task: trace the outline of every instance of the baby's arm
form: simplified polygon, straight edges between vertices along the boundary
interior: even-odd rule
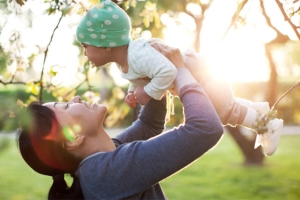
[[[142,105],[144,105],[148,103],[151,100],[151,96],[150,96],[145,92],[144,87],[140,86],[139,86],[134,93],[135,97],[137,101],[138,102]]]
[[[177,73],[177,71],[174,65],[165,57],[161,54],[155,50],[153,49],[156,55],[156,57],[152,57],[155,61],[151,67],[150,66],[143,69],[145,74],[149,74],[147,75],[152,79],[151,82],[144,87],[144,91],[150,96],[153,98],[158,100],[161,99],[167,89],[169,89],[172,84],[173,83]]]
[[[157,100],[161,99],[167,89],[169,89],[173,82],[176,76],[177,72],[176,67],[164,56],[159,52],[153,48],[149,44],[145,44],[138,54],[135,54],[132,60],[131,65],[134,71],[142,76],[146,76],[151,80],[148,84],[143,87],[143,91],[140,87],[140,90],[136,91],[136,98],[141,104],[143,101],[142,97],[140,102],[139,96],[146,97],[145,98],[147,102],[151,98],[147,98],[146,94],[153,98]]]

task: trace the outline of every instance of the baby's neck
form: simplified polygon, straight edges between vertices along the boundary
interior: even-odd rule
[[[123,46],[119,47],[118,46],[118,51],[116,56],[118,56],[118,61],[120,62],[116,62],[120,65],[120,69],[121,69],[123,73],[128,73],[128,45]]]
[[[127,72],[128,74],[128,65],[124,66],[121,66],[120,64],[120,70],[121,68],[122,72],[126,74]]]

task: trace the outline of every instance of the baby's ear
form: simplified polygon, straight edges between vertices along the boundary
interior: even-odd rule
[[[76,136],[73,140],[67,140],[66,144],[65,142],[65,148],[66,146],[67,150],[73,150],[81,145],[84,140],[84,136],[80,135]]]

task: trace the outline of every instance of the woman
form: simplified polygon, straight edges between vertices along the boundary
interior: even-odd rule
[[[177,75],[174,84],[184,108],[185,123],[174,129],[161,134],[164,128],[166,109],[165,99],[159,100],[152,100],[144,106],[137,120],[121,134],[112,139],[108,136],[103,127],[103,121],[106,111],[106,106],[94,104],[90,106],[76,97],[67,103],[61,103],[31,104],[28,109],[32,115],[31,124],[20,131],[18,144],[22,156],[29,166],[39,173],[53,177],[53,184],[49,192],[48,199],[60,199],[65,198],[77,199],[81,198],[90,199],[167,199],[158,183],[165,178],[177,172],[190,164],[214,146],[222,136],[223,128],[217,115],[212,105],[201,86],[195,80],[184,66],[181,54],[178,49],[174,49],[169,47],[165,49],[159,44],[156,48],[160,51],[177,66]],[[69,189],[64,180],[64,174],[70,174],[74,177],[72,185]]]

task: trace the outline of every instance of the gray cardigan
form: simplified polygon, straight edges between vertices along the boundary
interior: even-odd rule
[[[167,199],[160,186],[159,182],[190,164],[210,149],[218,142],[221,137],[223,132],[223,128],[217,115],[212,105],[201,86],[194,81],[190,81],[190,73],[185,70],[178,70],[177,89],[184,108],[185,123],[169,131],[162,133],[164,128],[166,108],[165,100],[151,100],[148,104],[144,106],[138,119],[128,128],[124,132],[112,139],[116,145],[116,150],[109,152],[100,152],[93,154],[86,158],[81,162],[76,174],[79,178],[83,193],[85,199],[101,199],[105,200],[116,199],[147,199],[152,200],[163,199]]]

